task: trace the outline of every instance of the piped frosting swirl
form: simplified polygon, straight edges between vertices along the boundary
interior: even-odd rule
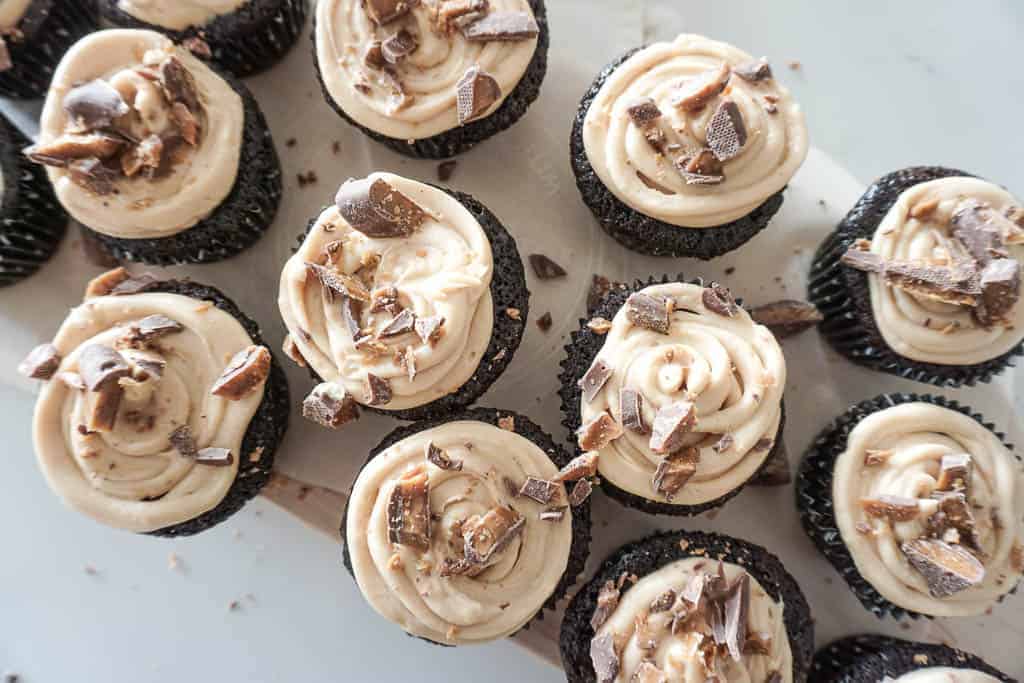
[[[181,30],[194,26],[204,26],[217,17],[230,14],[252,0],[118,0],[117,7],[137,19],[144,22],[172,30]]]

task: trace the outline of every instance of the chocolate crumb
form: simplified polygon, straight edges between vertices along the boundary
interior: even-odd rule
[[[528,259],[532,268],[538,279],[543,280],[555,279],[564,277],[568,274],[565,269],[546,255],[540,254],[530,254]]]
[[[542,332],[547,332],[551,329],[553,322],[552,317],[550,312],[546,312],[536,320],[536,324]]]
[[[795,300],[783,300],[756,307],[750,310],[750,315],[754,322],[768,327],[777,338],[786,338],[798,334],[823,322],[824,317],[814,304]]]
[[[580,479],[573,487],[569,495],[569,502],[572,507],[577,507],[583,504],[591,494],[593,489],[593,485],[590,479]]]
[[[48,380],[52,378],[60,366],[61,356],[55,345],[47,343],[35,347],[18,366],[18,372],[31,379]]]
[[[458,163],[455,159],[440,162],[437,167],[437,177],[440,182],[448,182],[453,176],[458,164]]]

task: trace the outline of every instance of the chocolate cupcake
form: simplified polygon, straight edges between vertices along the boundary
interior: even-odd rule
[[[215,262],[234,255],[254,243],[272,223],[281,195],[281,171],[271,136],[256,101],[239,81],[220,75],[162,35],[153,31],[116,29],[94,33],[73,46],[58,68],[42,115],[40,141],[25,152],[33,161],[46,165],[57,196],[69,213],[96,235],[96,239],[118,259],[162,265]]]
[[[913,167],[884,176],[873,184],[819,249],[811,270],[809,295],[827,317],[820,329],[833,348],[849,359],[868,368],[935,385],[954,387],[988,381],[1009,366],[1024,346],[1024,305],[1019,305],[1021,268],[1024,254],[1024,205],[1003,188],[956,170],[939,167]]]
[[[111,527],[160,536],[192,535],[215,525],[236,512],[267,483],[276,450],[288,426],[289,398],[285,375],[260,338],[258,326],[217,289],[189,282],[128,275],[121,267],[91,281],[83,304],[72,310],[51,343],[35,348],[18,369],[25,375],[43,382],[34,413],[33,434],[39,464],[52,490],[75,510]]]
[[[342,117],[369,136],[396,151],[414,157],[437,159],[455,156],[513,125],[536,99],[547,69],[548,29],[544,0],[440,0],[430,3],[389,0],[319,0],[315,11],[314,60],[326,101]]]
[[[565,426],[572,431],[579,452],[598,453],[602,491],[625,505],[658,514],[694,515],[722,505],[759,474],[769,461],[785,460],[782,432],[784,421],[783,397],[787,363],[771,330],[754,322],[722,285],[673,281],[612,288],[589,321],[582,321],[580,330],[573,333],[562,368],[560,393]]]
[[[373,609],[414,636],[445,645],[482,643],[512,635],[555,606],[583,570],[590,540],[589,479],[595,473],[588,463],[575,461],[535,424],[521,415],[489,409],[475,409],[396,429],[375,448],[354,483],[341,528],[345,564]]]
[[[55,69],[63,55],[77,40],[96,29],[98,24],[96,0],[4,0],[0,5],[0,95],[17,98],[38,98],[45,94]]]
[[[22,154],[22,150],[30,142],[0,113],[0,210],[0,287],[13,284],[36,272],[55,252],[66,230],[68,219],[53,194],[49,181],[41,168],[29,162]]]
[[[99,0],[101,13],[107,21],[118,27],[144,29],[161,32],[177,43],[185,43],[199,56],[210,59],[214,64],[237,77],[249,76],[271,67],[283,58],[296,42],[304,26],[307,13],[307,0]]]
[[[1020,508],[1024,495],[1024,470],[1001,434],[970,409],[940,397],[910,394],[888,394],[856,405],[823,431],[804,456],[797,484],[797,502],[805,530],[868,610],[880,617],[959,617],[983,615],[1013,590],[1024,573],[1024,524]]]
[[[815,654],[812,668],[813,680],[817,683],[876,683],[881,680],[896,683],[1014,683],[1014,679],[999,671],[974,655],[944,645],[919,643],[876,635],[862,635],[837,640]]]
[[[814,646],[813,623],[808,604],[797,584],[776,557],[759,546],[730,537],[699,532],[677,531],[657,534],[622,547],[604,562],[594,578],[576,594],[566,611],[560,638],[561,657],[569,683],[610,683],[614,681],[760,681],[786,683],[807,681]]]
[[[571,162],[582,197],[606,232],[629,249],[649,255],[711,259],[738,248],[766,227],[783,202],[782,191],[806,158],[808,143],[803,113],[788,91],[775,80],[767,60],[757,60],[735,47],[700,36],[684,34],[674,40],[627,52],[604,69],[584,96],[575,119],[570,142]]]
[[[307,366],[320,384],[306,400],[309,418],[333,428],[359,415],[355,404],[401,419],[412,420],[445,416],[473,404],[506,369],[521,341],[528,314],[529,297],[523,267],[514,240],[491,212],[470,196],[387,173],[375,173],[364,179],[347,181],[338,192],[335,203],[312,222],[297,252],[284,264],[278,303],[288,334],[285,351],[300,365]]]

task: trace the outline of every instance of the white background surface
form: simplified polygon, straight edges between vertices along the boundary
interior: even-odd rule
[[[17,672],[24,681],[410,681],[561,681],[563,675],[508,643],[452,651],[410,640],[370,611],[340,564],[338,546],[261,500],[215,529],[196,538],[170,542],[108,530],[67,511],[47,490],[35,466],[29,436],[32,397],[24,383],[0,387],[0,422],[7,439],[0,489],[0,673]],[[889,170],[917,163],[944,163],[990,177],[1024,195],[1023,144],[1017,131],[1024,74],[1017,68],[1024,29],[1024,5],[1010,0],[979,0],[970,4],[925,2],[693,1],[592,0],[590,15],[575,14],[549,0],[554,42],[542,100],[497,146],[485,145],[461,161],[452,185],[473,191],[502,217],[523,205],[522,172],[541,182],[553,216],[534,210],[535,220],[570,232],[614,261],[622,251],[594,229],[560,223],[581,217],[565,149],[574,104],[602,63],[629,47],[684,31],[705,33],[767,56],[804,105],[814,143],[865,182]],[[434,165],[407,161],[364,144],[327,110],[315,86],[304,40],[286,64],[250,83],[257,92],[288,92],[283,100],[264,102],[287,171],[284,216],[261,246],[260,258],[242,255],[223,270],[253,280],[250,291],[231,291],[245,310],[258,310],[277,290],[273,254],[283,254],[303,225],[290,217],[312,215],[340,180],[380,166],[430,179]],[[41,312],[4,336],[0,360],[9,366],[29,349],[33,331],[47,337],[81,290],[81,277],[51,266],[46,276],[67,281],[66,301],[34,300],[42,284],[32,281],[0,293],[0,314],[31,304]],[[895,633],[900,630],[863,614],[823,561],[802,566],[788,558],[818,612],[820,639],[872,626]],[[282,456],[282,468],[343,489],[348,471],[363,458],[323,438],[297,445],[294,428]],[[781,522],[771,537],[752,537],[766,545],[806,544],[793,515],[790,490],[746,492],[726,510],[724,527],[741,534],[744,505],[777,506]],[[569,307],[546,338],[529,326],[525,357],[517,357],[512,373],[552,375],[561,340],[580,311]],[[1016,676],[1024,676],[1019,655],[985,637],[982,622],[997,634],[1007,613],[964,625],[971,647]],[[790,451],[797,454],[819,425],[796,424],[787,429]],[[785,348],[792,367],[818,348],[813,335]],[[509,171],[483,186],[475,179],[490,164],[488,148]],[[531,414],[554,431],[559,420],[546,397]],[[537,392],[506,376],[504,387],[527,406]],[[983,411],[1004,427],[1022,412],[1004,405]],[[684,261],[659,261],[655,271],[712,272]],[[390,427],[385,420],[363,420],[359,436],[378,438]],[[317,168],[321,183],[298,190],[295,172]],[[548,292],[532,281],[534,316],[544,313]],[[804,405],[815,401],[815,388],[790,387],[788,395]],[[564,286],[583,292],[592,258]],[[598,520],[620,515],[617,505],[596,498]],[[830,619],[832,607],[853,609],[852,624]],[[550,254],[571,267],[579,253],[570,249]],[[261,319],[273,342],[281,339],[276,319]],[[741,292],[755,303],[773,293],[762,287]],[[345,141],[342,156],[334,158],[327,149],[333,138]],[[636,534],[619,521],[614,534],[624,540]],[[757,247],[742,252],[744,262],[757,262]],[[825,208],[830,221],[848,207]],[[525,367],[524,361],[541,358],[544,368]],[[178,570],[167,566],[170,552],[179,557]],[[797,72],[784,67],[792,59],[803,63]],[[816,178],[803,178],[796,188],[813,186]],[[880,380],[876,392],[897,386]],[[677,526],[708,526],[697,519]],[[538,249],[519,242],[524,254]],[[981,408],[974,389],[969,402]]]

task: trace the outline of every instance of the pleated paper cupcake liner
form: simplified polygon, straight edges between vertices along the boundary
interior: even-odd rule
[[[13,67],[0,73],[0,95],[16,98],[31,99],[42,97],[46,93],[55,70],[65,52],[82,37],[98,28],[98,15],[95,0],[33,0],[18,25],[20,35],[6,37]]]
[[[919,643],[878,635],[859,635],[838,640],[819,650],[815,655],[812,666],[812,678],[815,683],[875,683],[887,679],[898,679],[902,676],[924,668],[939,667],[980,671],[1006,683],[1015,683],[1014,679],[999,671],[977,656],[944,645]]]

